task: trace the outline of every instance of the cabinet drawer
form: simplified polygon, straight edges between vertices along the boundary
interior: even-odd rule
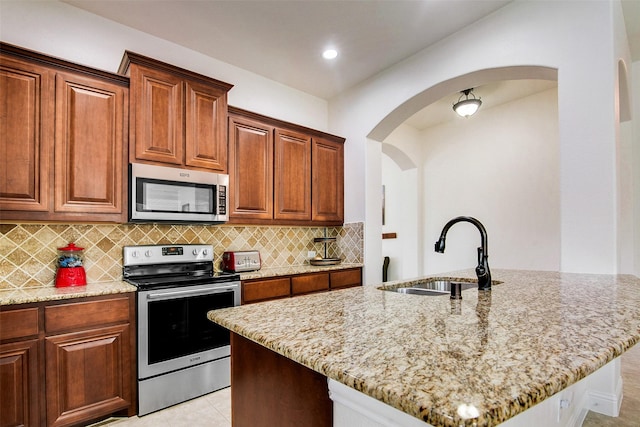
[[[103,300],[58,305],[45,307],[45,329],[47,334],[56,333],[81,327],[86,328],[118,322],[129,322],[129,297],[122,297]]]
[[[348,287],[357,286],[361,286],[361,269],[351,269],[342,271],[330,272],[330,285],[332,289]]]
[[[0,339],[3,340],[33,336],[38,334],[38,308],[29,308],[27,309],[23,309],[4,311],[0,311]]]
[[[277,279],[261,280],[242,283],[242,304],[277,298],[288,297],[290,294],[290,278],[279,278]]]
[[[322,291],[329,290],[329,274],[325,273],[315,274],[297,276],[291,277],[292,294],[294,295],[298,294]]]

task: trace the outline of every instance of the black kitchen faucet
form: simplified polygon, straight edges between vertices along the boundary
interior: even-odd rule
[[[439,239],[435,244],[435,252],[444,253],[445,249],[445,241],[446,235],[450,227],[459,222],[468,222],[476,226],[480,232],[481,236],[481,247],[477,247],[478,255],[478,264],[475,270],[478,280],[478,290],[491,290],[491,275],[488,262],[488,247],[486,230],[480,221],[472,217],[460,216],[451,220],[444,226]]]

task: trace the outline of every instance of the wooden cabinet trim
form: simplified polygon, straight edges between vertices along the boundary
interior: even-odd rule
[[[317,137],[344,144],[346,138],[342,137],[307,127],[293,123],[277,119],[257,113],[229,105],[228,108],[229,115],[247,118],[261,123],[268,124],[275,127],[305,134],[312,137]]]
[[[179,76],[186,79],[198,81],[203,84],[210,86],[216,87],[227,93],[234,85],[182,68],[133,52],[126,50],[119,66],[118,73],[122,75],[128,75],[129,73],[131,64],[138,64],[149,68],[163,70],[164,72]]]
[[[79,72],[85,75],[110,82],[125,87],[129,87],[129,78],[123,75],[118,74],[70,62],[62,59],[47,55],[31,50],[0,41],[0,50],[3,54],[7,54],[27,61],[54,68],[63,71]]]

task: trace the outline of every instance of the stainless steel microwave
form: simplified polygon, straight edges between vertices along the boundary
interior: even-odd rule
[[[219,223],[228,221],[228,192],[229,176],[225,174],[143,164],[133,163],[129,165],[129,222],[209,223]]]

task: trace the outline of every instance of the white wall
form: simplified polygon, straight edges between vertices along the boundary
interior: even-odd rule
[[[398,124],[419,109],[442,96],[429,91],[443,82],[452,82],[448,93],[509,77],[477,72],[495,69],[501,73],[515,67],[544,67],[557,70],[560,155],[560,270],[570,272],[615,273],[617,268],[616,157],[615,104],[614,93],[617,69],[614,48],[613,26],[620,24],[614,21],[612,11],[620,7],[618,3],[558,1],[554,2],[514,2],[486,18],[404,61],[330,101],[329,119],[332,131],[348,138],[347,154],[351,159],[366,158],[370,165],[376,164],[367,152],[371,132],[391,117]],[[365,217],[364,207],[370,207],[369,199],[379,197],[380,181],[367,181],[364,167],[355,166],[345,176],[347,189],[345,211],[347,221],[358,221]],[[367,232],[365,244],[365,263],[380,256],[370,244],[376,236]],[[367,230],[379,231],[371,224],[367,223]],[[495,255],[491,257],[495,265],[501,264]]]
[[[458,118],[427,129],[421,134],[424,151],[421,166],[423,170],[424,235],[425,255],[423,261],[429,274],[477,266],[476,248],[480,245],[480,234],[472,224],[458,223],[448,231],[445,254],[435,253],[433,246],[447,221],[457,216],[472,216],[481,221],[488,232],[489,261],[491,268],[501,268],[557,271],[560,267],[560,200],[559,145],[557,91],[552,89],[494,107],[485,97],[482,108],[469,119]]]
[[[382,149],[383,153],[381,167],[382,183],[386,188],[386,223],[382,227],[382,233],[397,233],[397,239],[386,239],[381,242],[382,255],[391,257],[388,280],[396,280],[412,278],[423,275],[422,247],[420,243],[423,225],[422,216],[422,199],[421,172],[416,163],[421,158],[420,137],[420,131],[406,125],[401,125],[385,139]]]
[[[0,5],[0,37],[2,41],[78,63],[107,71],[116,72],[120,64],[124,51],[129,50],[235,85],[229,93],[228,101],[231,105],[327,132],[328,107],[326,101],[241,69],[164,40],[105,19],[58,1],[13,1],[1,0]]]
[[[633,235],[634,245],[634,266],[633,273],[640,278],[640,60],[632,64],[633,87],[632,94],[632,126],[631,134],[632,148],[630,161],[633,166],[632,175],[633,173],[633,188],[632,192],[633,202],[633,206],[632,221],[634,225]]]

